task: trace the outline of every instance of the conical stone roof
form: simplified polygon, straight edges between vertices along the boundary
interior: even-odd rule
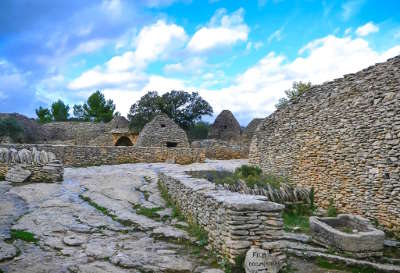
[[[240,141],[240,137],[241,131],[240,125],[230,110],[223,110],[217,117],[214,123],[211,127],[208,136],[209,139],[218,139],[228,141]]]

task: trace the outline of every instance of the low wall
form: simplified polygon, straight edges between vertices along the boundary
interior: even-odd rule
[[[177,171],[173,173],[169,171],[168,173],[160,173],[159,177],[161,185],[167,190],[170,196],[186,217],[196,222],[208,232],[209,236],[209,244],[217,251],[221,254],[229,258],[232,263],[238,255],[244,254],[252,245],[260,246],[264,242],[279,239],[283,233],[283,228],[282,211],[284,206],[279,204],[267,201],[265,197],[261,196],[241,194],[223,190],[217,190],[214,184],[204,179],[194,178],[182,172]]]
[[[147,162],[151,163],[160,162],[168,162],[180,164],[189,164],[195,162],[204,162],[205,158],[205,153],[203,149],[181,148],[147,147],[122,147],[106,146],[108,147],[90,146],[60,145],[38,144],[1,144],[0,147],[8,148],[12,147],[18,150],[25,148],[25,149],[32,150],[34,146],[39,150],[43,150],[54,153],[57,159],[58,159],[66,166],[72,166],[76,167],[98,165],[107,165],[129,163],[143,163]]]
[[[226,141],[213,139],[206,139],[204,140],[194,141],[190,144],[192,148],[200,148],[205,149],[206,157],[210,159],[227,160],[233,159],[248,158],[248,146],[242,145],[238,143],[230,143]]]
[[[18,150],[10,148],[5,149],[0,146],[0,180],[4,179],[11,174],[8,178],[9,179],[16,176],[20,178],[21,171],[26,170],[28,171],[28,177],[24,177],[25,181],[13,181],[13,179],[9,180],[11,182],[51,182],[62,181],[64,168],[56,158],[55,155],[46,151],[33,149],[32,150],[22,149]]]

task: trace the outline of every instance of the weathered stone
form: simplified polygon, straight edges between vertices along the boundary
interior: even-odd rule
[[[233,115],[229,110],[223,110],[217,117],[214,122],[209,131],[208,138],[213,139],[217,139],[224,140],[230,142],[240,142],[240,136],[241,132],[240,125]]]
[[[245,259],[245,264],[244,266],[247,273],[259,272],[260,273],[278,273],[285,265],[285,256],[279,257],[272,255],[269,251],[253,247],[247,251]]]
[[[384,62],[320,85],[314,85],[308,91],[292,100],[269,116],[265,118],[254,135],[250,146],[249,159],[250,163],[259,166],[266,172],[288,177],[295,185],[315,188],[315,204],[326,209],[329,205],[329,200],[333,199],[334,203],[342,212],[362,215],[370,219],[377,219],[382,226],[400,234],[400,206],[399,191],[393,189],[399,188],[399,173],[400,167],[398,159],[400,152],[400,116],[398,112],[400,101],[400,55]]]
[[[137,141],[136,146],[141,147],[166,147],[170,148],[177,147],[189,147],[189,143],[187,137],[186,132],[176,124],[167,116],[164,114],[160,114],[147,124],[145,126],[140,132],[139,137]]]
[[[1,262],[5,260],[10,259],[16,256],[17,254],[17,250],[13,245],[9,244],[6,243],[0,240],[0,262]]]
[[[71,246],[79,246],[85,243],[86,243],[87,239],[86,236],[82,235],[78,235],[74,234],[72,235],[70,235],[63,238],[63,241],[66,245]]]
[[[10,182],[17,183],[21,183],[27,181],[30,176],[31,176],[32,172],[21,167],[22,166],[17,165],[8,170],[7,175],[6,173],[5,179]]]

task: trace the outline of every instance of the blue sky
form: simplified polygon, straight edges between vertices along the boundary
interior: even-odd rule
[[[116,103],[117,110],[125,115],[132,104],[148,91],[168,92],[173,89],[199,92],[213,107],[216,115],[224,109],[232,110],[243,126],[253,118],[266,116],[275,110],[274,105],[294,81],[303,80],[318,84],[356,71],[400,54],[400,1],[369,1],[365,0],[323,1],[256,0],[252,1],[208,0],[140,0],[136,1],[112,0],[85,1],[77,0],[2,0],[0,4],[0,112],[19,112],[33,117],[35,107],[48,106],[54,101],[60,99],[71,105],[85,101],[88,95],[99,89]]]

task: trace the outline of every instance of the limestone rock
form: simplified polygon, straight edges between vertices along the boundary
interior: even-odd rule
[[[19,183],[21,183],[27,181],[30,176],[31,176],[32,172],[28,170],[22,168],[22,167],[18,165],[14,167],[10,169],[9,169],[5,177],[6,180],[10,182]]]
[[[13,245],[5,243],[6,242],[0,241],[0,262],[4,261],[5,260],[10,259],[16,256],[17,252],[17,250]]]
[[[71,246],[79,246],[85,243],[86,243],[87,239],[86,236],[81,235],[77,235],[73,234],[75,235],[70,235],[63,238],[63,241],[66,245]]]
[[[285,258],[282,258],[282,256],[277,256],[272,253],[272,255],[269,251],[253,247],[246,253],[245,262],[245,269],[247,273],[253,272],[264,273],[277,273],[284,267],[285,263]]]

